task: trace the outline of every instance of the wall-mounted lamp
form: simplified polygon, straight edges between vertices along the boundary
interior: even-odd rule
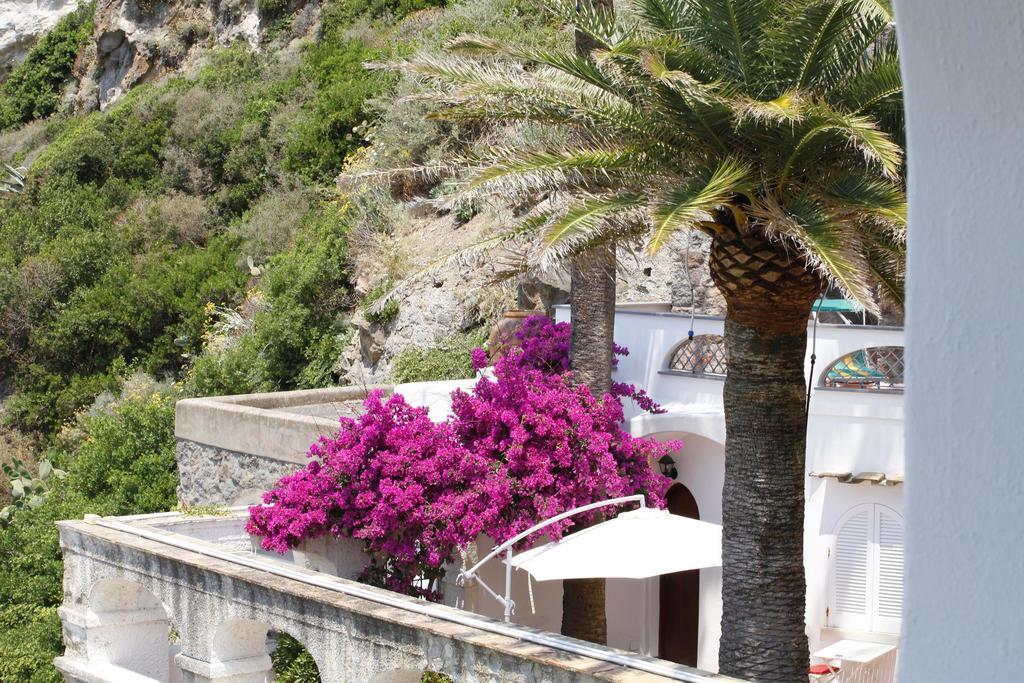
[[[659,467],[662,474],[674,480],[678,477],[678,472],[672,457],[666,454],[658,460]]]

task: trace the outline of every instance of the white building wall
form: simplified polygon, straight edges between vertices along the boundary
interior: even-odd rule
[[[693,492],[705,521],[721,522],[725,429],[722,395],[723,380],[698,378],[665,371],[675,346],[686,338],[691,323],[689,315],[619,309],[616,316],[615,341],[631,350],[629,356],[621,358],[613,379],[642,386],[670,412],[652,416],[627,406],[631,434],[683,439],[687,446],[676,457],[679,479]],[[806,372],[810,374],[812,345],[817,357],[813,370],[814,383],[808,428],[807,472],[879,472],[895,475],[904,473],[904,396],[900,393],[818,389],[821,377],[833,361],[852,351],[874,346],[903,346],[903,329],[872,326],[819,325],[816,333],[809,327]],[[829,605],[831,568],[829,552],[839,518],[858,504],[883,503],[902,515],[902,486],[853,485],[807,476],[804,559],[808,582],[807,633],[812,652],[842,638],[894,642],[897,635],[829,628],[826,611]],[[698,667],[716,672],[721,613],[721,570],[702,570],[701,583],[701,627]],[[608,607],[610,644],[637,650],[628,634],[639,631],[641,601],[638,590],[618,581],[609,583]],[[698,316],[692,321],[695,334],[723,334],[723,320]],[[657,652],[657,582],[652,582],[649,622],[651,652]],[[630,615],[614,630],[610,617],[616,613]],[[569,320],[568,307],[558,308],[556,319]]]
[[[1024,365],[1021,361],[1021,341],[1024,336],[1024,302],[1017,282],[1024,246],[1019,199],[1024,193],[1024,78],[1021,73],[1024,44],[1024,3],[1019,0],[896,0],[897,21],[905,83],[908,124],[910,214],[908,296],[909,363],[907,416],[908,578],[900,668],[901,683],[1016,681],[1022,679],[1020,668],[1024,628],[1024,453]]]

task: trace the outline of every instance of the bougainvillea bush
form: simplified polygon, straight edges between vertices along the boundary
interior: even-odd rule
[[[551,374],[563,374],[570,371],[571,325],[565,322],[556,323],[545,315],[534,315],[526,318],[514,334],[515,344],[522,353],[510,355],[516,363]],[[631,384],[613,381],[611,391],[613,397],[630,399],[642,410],[653,413],[664,413],[664,409],[642,390]],[[613,344],[613,367],[617,366],[619,357],[628,356],[630,351],[621,345]]]
[[[377,390],[365,399],[365,412],[356,419],[342,418],[339,431],[313,445],[308,453],[311,461],[304,470],[281,479],[263,498],[271,507],[255,506],[250,509],[249,532],[262,536],[262,548],[283,553],[303,541],[328,535],[361,539],[371,560],[364,577],[369,582],[401,592],[414,593],[414,580],[418,574],[437,575],[444,563],[484,530],[507,500],[491,478],[491,464],[483,457],[460,444],[451,424],[431,421],[425,408],[411,407],[400,394],[387,398]]]
[[[440,599],[423,581],[442,577],[443,567],[482,533],[501,542],[544,519],[578,506],[616,496],[645,493],[650,505],[661,506],[668,480],[654,472],[650,463],[679,445],[632,437],[621,429],[622,405],[612,397],[595,398],[586,386],[573,386],[570,374],[541,371],[523,359],[526,351],[514,349],[496,363],[492,378],[482,378],[471,392],[454,392],[452,416],[442,424],[431,422],[426,409],[409,406],[399,394],[388,398],[375,391],[365,401],[366,412],[357,419],[343,419],[338,434],[323,438],[309,450],[311,461],[305,470],[284,478],[263,497],[268,506],[253,506],[247,531],[262,537],[262,547],[283,553],[305,540],[327,535],[362,539],[371,560],[361,579],[404,593]],[[572,523],[567,520],[544,531],[558,539]],[[486,362],[474,353],[474,362]]]
[[[568,373],[550,374],[524,364],[521,351],[513,350],[495,364],[493,378],[482,377],[471,392],[454,391],[451,423],[461,443],[490,462],[499,463],[493,479],[503,492],[498,498],[508,501],[485,530],[495,541],[505,541],[540,521],[573,508],[600,500],[644,492],[651,506],[661,507],[669,480],[653,471],[650,463],[680,445],[676,443],[662,443],[646,438],[635,438],[622,430],[623,405],[610,397],[598,401],[586,386],[574,386]],[[557,540],[575,521],[564,520],[546,528],[543,533]],[[574,519],[589,521],[586,514]]]

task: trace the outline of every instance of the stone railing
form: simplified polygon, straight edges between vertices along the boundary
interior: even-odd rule
[[[678,665],[511,624],[318,573],[254,552],[237,516],[199,518],[170,514],[60,522],[60,537],[65,560],[65,599],[60,611],[67,651],[55,663],[68,682],[250,683],[272,679],[269,650],[277,634],[286,633],[300,641],[311,654],[325,683],[401,683],[418,680],[425,669],[446,673],[456,682],[647,683],[686,681],[693,683],[727,683],[730,679]]]

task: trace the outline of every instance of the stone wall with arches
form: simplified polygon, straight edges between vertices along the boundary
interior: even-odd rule
[[[69,683],[179,683],[262,683],[273,678],[268,639],[281,632],[298,640],[314,658],[324,683],[408,683],[427,670],[448,674],[459,683],[496,682],[594,683],[625,680],[656,683],[671,679],[459,623],[452,619],[434,617],[222,559],[201,551],[202,541],[171,532],[178,514],[117,519],[118,529],[85,520],[59,523],[65,566],[65,601],[60,609],[66,652],[54,662]],[[168,538],[189,538],[196,551],[138,535],[127,527],[159,531]],[[422,602],[359,584],[360,589],[414,606]],[[467,614],[438,604],[441,613]],[[295,568],[300,573],[319,578],[326,575]]]

